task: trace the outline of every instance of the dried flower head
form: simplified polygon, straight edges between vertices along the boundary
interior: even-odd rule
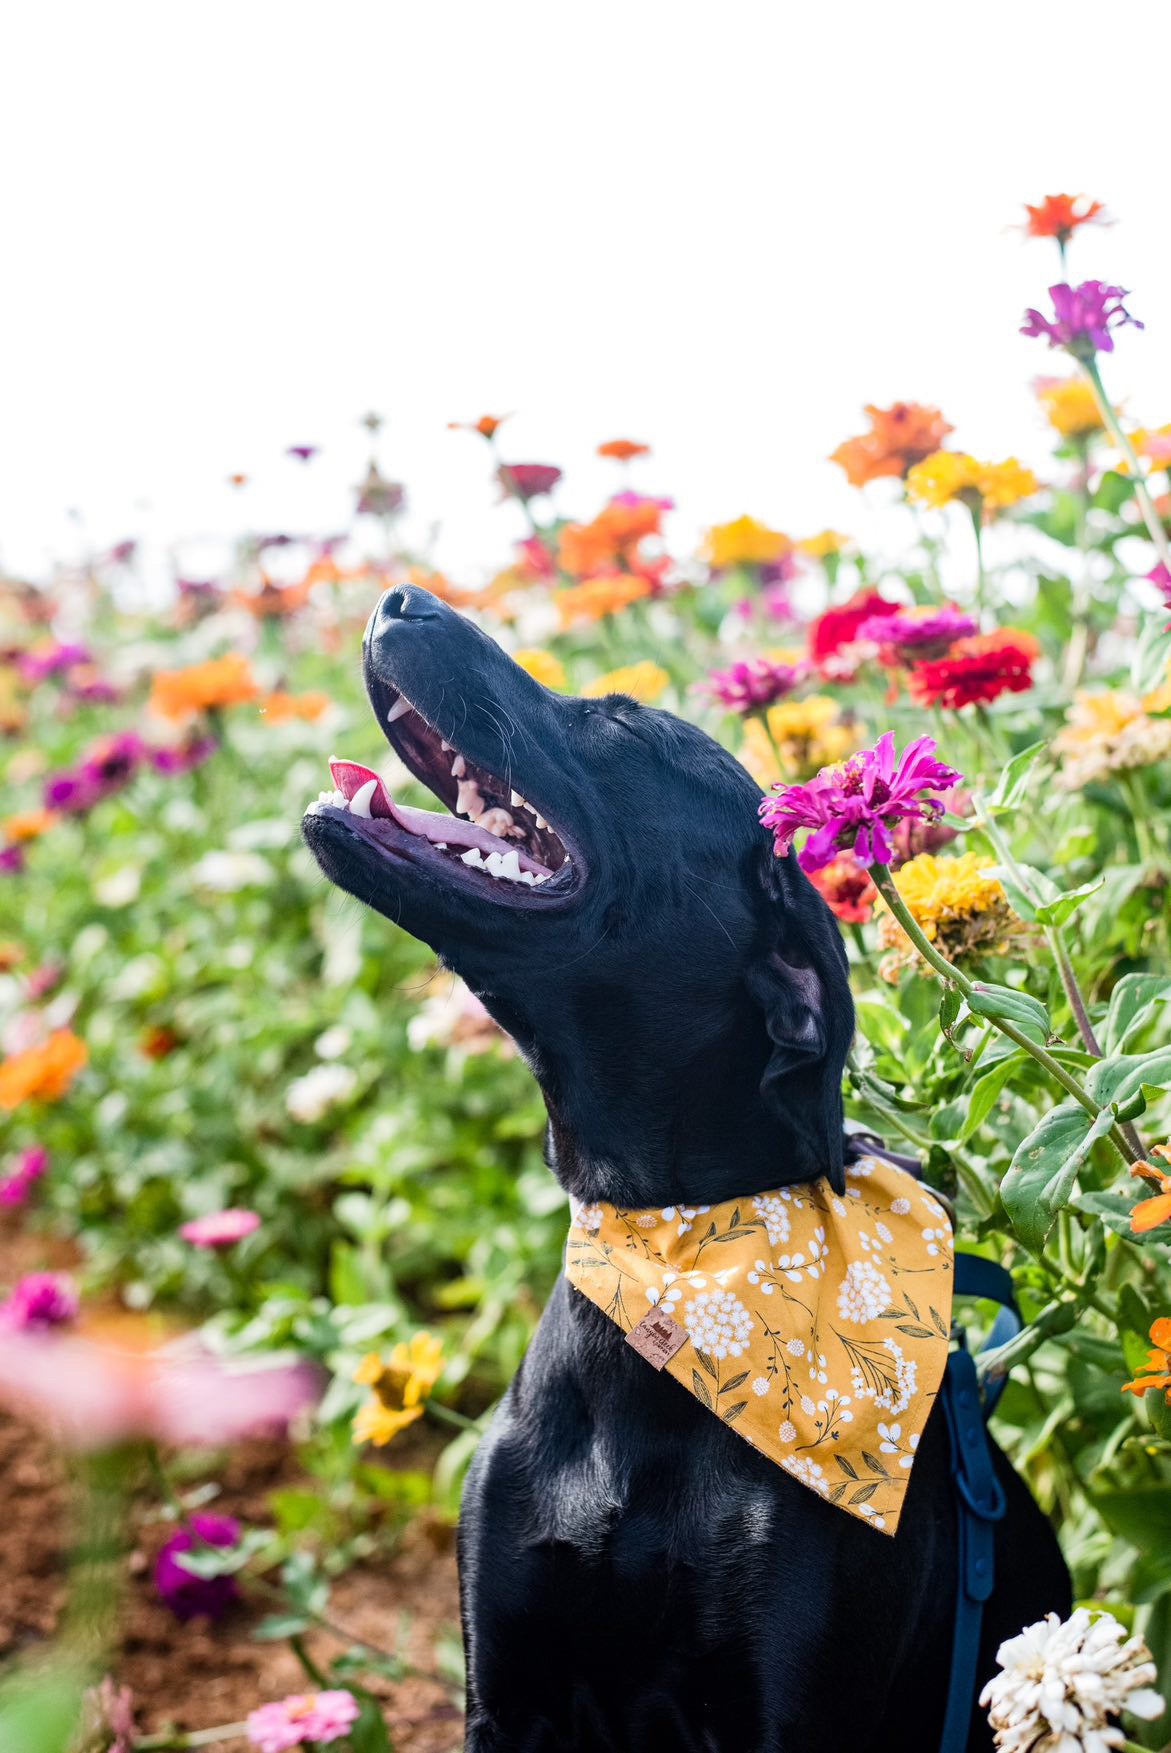
[[[1112,1615],[1079,1608],[1064,1622],[1053,1612],[1001,1645],[996,1655],[1001,1671],[986,1684],[978,1701],[987,1711],[999,1753],[1099,1753],[1126,1745],[1117,1721],[1123,1710],[1148,1721],[1162,1714],[1163,1700],[1153,1689],[1157,1671],[1144,1639],[1130,1635]]]

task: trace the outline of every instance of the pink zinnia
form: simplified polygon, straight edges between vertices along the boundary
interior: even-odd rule
[[[935,820],[945,808],[938,799],[920,797],[923,791],[943,791],[962,780],[962,774],[934,759],[936,741],[926,735],[912,742],[901,757],[896,756],[893,733],[887,732],[872,750],[863,750],[839,765],[823,768],[809,783],[776,787],[777,795],[763,799],[758,810],[763,824],[773,830],[775,854],[786,857],[800,828],[815,829],[798,854],[798,863],[806,873],[826,868],[839,850],[851,850],[863,865],[888,864],[895,850],[889,829],[900,820]]]
[[[357,1699],[348,1690],[336,1689],[301,1695],[293,1695],[253,1710],[247,1720],[248,1740],[263,1753],[284,1753],[307,1742],[326,1744],[344,1738],[360,1715]]]
[[[1064,347],[1076,357],[1090,359],[1097,351],[1113,352],[1112,329],[1130,324],[1141,329],[1145,325],[1131,316],[1122,302],[1130,294],[1123,288],[1092,280],[1073,287],[1066,283],[1059,283],[1048,288],[1054,306],[1052,319],[1032,308],[1025,310],[1026,321],[1019,332],[1030,337],[1048,336],[1050,347]]]
[[[1159,561],[1149,573],[1144,576],[1155,585],[1163,595],[1165,606],[1171,609],[1171,571],[1164,562]],[[1171,630],[1171,622],[1164,630]]]
[[[809,668],[805,663],[789,664],[761,657],[735,663],[728,670],[711,672],[701,687],[729,709],[745,716],[764,709],[791,693],[806,677]]]
[[[74,666],[91,663],[91,654],[86,646],[78,643],[54,643],[48,646],[22,653],[18,660],[18,666],[23,679],[30,684],[35,684]]]
[[[259,1213],[243,1208],[229,1208],[189,1221],[181,1226],[179,1232],[181,1237],[196,1246],[211,1249],[233,1245],[255,1231],[261,1224]]]
[[[16,1284],[9,1296],[0,1305],[0,1331],[40,1331],[67,1323],[76,1317],[80,1304],[76,1288],[69,1275],[46,1272],[25,1274]]]
[[[867,618],[857,629],[857,638],[886,647],[908,648],[921,652],[922,647],[939,647],[943,650],[956,639],[974,634],[978,631],[978,623],[973,617],[949,605],[925,611],[913,609],[895,610]]]
[[[501,464],[497,472],[497,477],[506,495],[525,501],[549,492],[561,479],[562,471],[555,466],[530,463]]]
[[[42,1147],[31,1147],[19,1155],[13,1168],[0,1177],[0,1207],[15,1207],[23,1205],[27,1200],[34,1184],[47,1172],[49,1161],[48,1152]]]

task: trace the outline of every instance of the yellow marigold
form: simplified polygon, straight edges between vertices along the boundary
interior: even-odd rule
[[[788,536],[747,515],[725,524],[714,526],[707,532],[704,545],[705,556],[712,568],[721,569],[740,565],[765,564],[779,561],[792,551],[793,544]]]
[[[600,575],[555,592],[553,597],[563,629],[581,623],[594,622],[619,611],[651,593],[651,582],[640,574],[614,573]]]
[[[998,463],[981,462],[966,453],[940,451],[913,466],[907,476],[907,494],[912,499],[939,508],[959,499],[971,508],[993,513],[1005,509],[1036,492],[1039,486],[1036,476],[1012,457]]]
[[[322,691],[311,691],[297,696],[281,690],[276,690],[261,700],[260,711],[269,724],[282,723],[294,720],[313,722],[320,718],[332,704],[330,697]]]
[[[995,867],[995,861],[986,855],[967,853],[951,856],[922,853],[903,864],[894,874],[893,881],[900,896],[928,938],[935,940],[940,923],[952,918],[983,912],[1006,899],[1001,882],[987,873]]]
[[[358,1443],[369,1441],[381,1447],[422,1415],[424,1402],[442,1372],[444,1359],[441,1341],[428,1332],[420,1331],[410,1341],[397,1343],[386,1361],[376,1352],[365,1354],[354,1373],[354,1381],[373,1388],[374,1396],[360,1408],[353,1422],[353,1442]]]
[[[11,1111],[29,1099],[53,1101],[64,1095],[77,1074],[88,1061],[88,1051],[84,1042],[67,1028],[52,1033],[44,1043],[10,1056],[0,1064],[0,1107]]]
[[[845,758],[856,749],[865,736],[857,722],[844,722],[838,703],[830,697],[814,695],[802,700],[784,700],[769,708],[766,728],[756,717],[745,720],[740,760],[764,790],[782,779],[790,782],[810,777],[820,769]]]
[[[515,662],[531,676],[547,688],[554,690],[564,689],[567,682],[567,673],[561,660],[550,650],[539,648],[525,648],[512,653]]]
[[[1117,772],[1152,765],[1171,756],[1171,719],[1150,716],[1151,711],[1161,709],[1167,690],[1161,688],[1144,700],[1123,691],[1110,691],[1093,694],[1079,691],[1066,717],[1066,724],[1054,739],[1053,750],[1062,759],[1056,780],[1063,790],[1077,790]]]
[[[0,824],[0,833],[10,843],[14,844],[34,840],[49,830],[58,820],[58,813],[45,809],[35,809],[10,816]]]
[[[813,536],[798,541],[796,545],[799,552],[813,559],[825,559],[841,553],[850,543],[851,537],[831,529],[826,529]]]
[[[615,669],[592,680],[582,690],[582,696],[589,698],[599,698],[612,693],[625,694],[645,703],[652,704],[659,699],[670,683],[669,672],[651,660],[644,660]]]
[[[239,654],[230,654],[179,670],[159,672],[154,678],[150,700],[150,708],[167,719],[182,720],[207,710],[245,703],[257,698],[258,688],[247,658]]]
[[[1038,378],[1034,385],[1038,400],[1051,426],[1064,438],[1084,438],[1104,429],[1094,392],[1085,377],[1079,374],[1068,378]]]

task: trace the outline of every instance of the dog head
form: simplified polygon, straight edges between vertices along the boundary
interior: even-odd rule
[[[366,686],[378,721],[400,759],[446,807],[433,813],[399,806],[369,768],[332,762],[335,785],[304,816],[304,838],[329,879],[433,947],[518,1042],[547,1096],[554,1165],[572,1191],[653,1204],[663,1187],[654,1165],[699,1151],[711,1168],[694,1166],[672,1197],[723,1198],[722,1172],[732,1193],[828,1176],[842,1185],[841,1072],[854,1027],[844,951],[833,916],[791,859],[777,860],[757,819],[760,790],[734,758],[696,727],[623,696],[567,699],[542,687],[476,627],[416,585],[388,590],[369,621],[363,651]]]

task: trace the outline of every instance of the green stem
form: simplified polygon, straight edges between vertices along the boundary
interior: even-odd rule
[[[461,1429],[482,1430],[480,1419],[471,1418],[453,1409],[429,1399],[426,1403],[426,1411],[441,1422],[447,1423]]]
[[[1079,460],[1073,486],[1076,513],[1075,540],[1078,556],[1077,575],[1072,584],[1072,607],[1073,623],[1063,668],[1062,682],[1065,693],[1072,693],[1077,687],[1083,672],[1089,645],[1090,613],[1092,598],[1090,568],[1086,537],[1089,500],[1089,436],[1081,435],[1073,439]]]
[[[982,541],[983,499],[979,497],[974,504],[969,504],[974,533],[977,569],[976,600],[977,619],[982,625],[985,617],[987,582]]]
[[[975,989],[973,983],[947,960],[927,938],[899,894],[888,866],[876,863],[871,869],[871,876],[891,911],[921,956],[951,985],[969,999]],[[1080,1082],[1052,1055],[1005,1018],[987,1015],[984,1019],[1031,1056],[1096,1120],[1101,1110]],[[1126,1162],[1138,1160],[1116,1124],[1108,1135]]]
[[[168,1753],[172,1750],[195,1748],[211,1745],[218,1741],[243,1737],[247,1731],[247,1723],[242,1721],[218,1726],[205,1730],[174,1734],[163,1733],[135,1739],[132,1745],[134,1753]]]
[[[317,1687],[328,1690],[329,1684],[328,1678],[308,1653],[302,1635],[294,1635],[289,1638],[289,1645],[309,1677]]]
[[[1150,494],[1145,475],[1133,446],[1121,425],[1106,393],[1095,356],[1077,357],[1090,382],[1105,425],[1129,464],[1134,482],[1135,496],[1153,544],[1163,564],[1171,570],[1171,546]]]
[[[976,1362],[981,1382],[1002,1379],[1017,1364],[1025,1360],[1049,1338],[1069,1330],[1076,1324],[1078,1308],[1074,1300],[1065,1299],[1052,1302],[1028,1325],[1003,1345],[981,1352]]]

